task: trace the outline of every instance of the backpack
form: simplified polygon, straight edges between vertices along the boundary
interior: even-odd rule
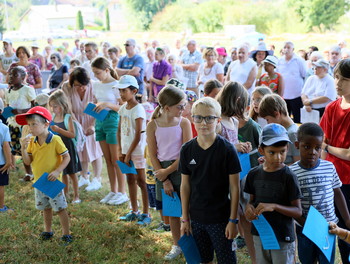
[[[82,151],[86,141],[86,137],[83,131],[83,129],[80,123],[73,119],[72,119],[74,126],[75,133],[75,137],[71,139],[76,147],[77,151],[80,152]],[[69,117],[71,116],[70,114],[66,114],[64,118],[64,123],[66,128],[69,129]]]

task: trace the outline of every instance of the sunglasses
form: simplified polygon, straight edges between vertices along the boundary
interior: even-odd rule
[[[51,59],[56,59],[56,57],[51,57]]]
[[[193,115],[192,117],[194,122],[197,123],[202,123],[202,122],[204,119],[206,124],[210,124],[214,123],[215,119],[219,118],[220,117],[212,116],[205,116],[197,115]]]
[[[132,45],[130,44],[126,44],[128,43],[124,44],[124,46],[128,47]]]

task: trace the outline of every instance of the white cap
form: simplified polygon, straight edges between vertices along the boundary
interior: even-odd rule
[[[123,75],[120,79],[117,85],[113,86],[119,89],[123,89],[127,88],[131,86],[136,87],[134,88],[139,89],[139,86],[137,81],[135,77],[130,75]]]

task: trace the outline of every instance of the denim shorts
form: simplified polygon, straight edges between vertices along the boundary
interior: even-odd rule
[[[96,119],[95,128],[96,141],[106,141],[107,144],[118,144],[117,139],[117,135],[119,120],[119,115],[116,111],[110,110],[108,114],[104,120],[102,121]]]

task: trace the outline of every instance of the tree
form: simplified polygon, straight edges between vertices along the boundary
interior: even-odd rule
[[[340,17],[346,13],[349,9],[349,0],[289,0],[290,6],[294,7],[299,16],[301,21],[305,23],[308,27],[308,30],[311,31],[315,26],[321,31],[333,29],[333,28],[337,23]]]
[[[109,11],[107,7],[106,9],[105,16],[106,22],[105,29],[108,31],[110,31],[110,20]]]
[[[4,33],[6,29],[5,24],[5,16],[3,10],[0,10],[0,39],[2,39],[3,33]]]
[[[81,11],[79,10],[77,14],[76,27],[78,30],[82,30],[84,29],[84,25],[83,18]]]

